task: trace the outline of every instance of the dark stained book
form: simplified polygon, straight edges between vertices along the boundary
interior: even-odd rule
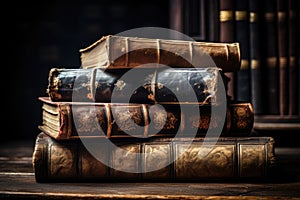
[[[84,138],[106,137],[107,138],[150,137],[175,137],[176,135],[185,137],[210,135],[213,132],[225,136],[249,136],[252,130],[254,121],[254,115],[252,105],[249,103],[238,102],[227,105],[219,105],[188,103],[166,103],[154,105],[146,104],[97,103],[79,102],[53,102],[47,97],[40,97],[39,99],[42,104],[42,123],[38,128],[45,133],[58,140],[65,140],[83,137]]]
[[[222,93],[221,87],[224,87],[222,75],[222,71],[218,68],[210,67],[212,68],[182,68],[138,69],[133,69],[129,71],[123,70],[119,71],[115,70],[110,71],[97,68],[82,69],[80,68],[69,69],[61,68],[52,68],[49,72],[49,82],[47,91],[52,101],[94,101],[96,102],[143,103],[172,102],[201,102],[226,101],[226,97],[222,100],[221,98],[217,99]]]
[[[236,71],[240,69],[240,53],[239,44],[235,42],[224,43],[218,42],[203,42],[197,41],[157,39],[134,37],[129,37],[113,35],[107,35],[109,36],[104,36],[89,46],[80,50],[81,68],[88,68],[119,69],[130,69],[137,66],[144,67],[143,64],[156,63],[166,65],[170,67],[188,68],[193,67],[201,68],[214,67],[220,67],[224,72],[229,71]],[[153,67],[156,65],[148,65],[148,67]]]
[[[251,101],[250,75],[249,60],[249,21],[248,0],[235,0],[235,33],[236,41],[239,42],[241,50],[241,66],[240,70],[235,73],[236,79],[235,87],[236,93],[236,100],[239,101],[247,101],[247,102]]]
[[[220,29],[219,8],[219,0],[206,0],[205,4],[207,12],[206,13],[205,22],[206,20],[206,40],[213,42],[217,42],[220,41]]]
[[[278,50],[279,72],[279,114],[282,115],[287,115],[289,112],[289,71],[288,64],[289,66],[288,49],[289,42],[288,37],[289,35],[288,30],[288,18],[289,20],[288,13],[288,1],[284,0],[276,0],[277,21],[278,39]]]
[[[205,19],[206,15],[205,0],[191,0],[189,1],[183,1],[184,21],[184,33],[191,37],[192,38],[196,41],[207,41],[206,38],[206,33],[205,28],[206,30]]]
[[[297,50],[297,39],[300,40],[299,36],[299,32],[297,35],[297,8],[296,1],[298,0],[288,0],[288,41],[289,39],[288,46],[288,59],[289,61],[288,68],[289,78],[288,76],[289,88],[289,110],[288,114],[291,115],[298,115],[298,95],[297,84],[298,78],[297,71],[298,71],[296,65],[297,65],[297,60],[296,56]],[[298,46],[298,52],[299,50],[300,46],[299,48]]]
[[[267,114],[276,115],[280,114],[279,107],[279,77],[278,44],[278,40],[277,19],[276,14],[277,16],[276,5],[276,0],[263,0],[263,9],[264,13],[263,22],[263,28],[262,32],[264,33],[263,36],[262,41],[264,41],[264,50],[263,48],[264,56],[263,65],[265,68],[266,79],[267,89],[265,95],[267,102]]]
[[[35,177],[36,182],[78,182],[85,181],[89,182],[124,181],[182,181],[225,180],[261,179],[266,180],[272,172],[276,163],[276,157],[274,149],[274,139],[270,137],[259,137],[205,138],[178,138],[174,139],[168,138],[158,138],[129,140],[127,141],[98,139],[58,141],[50,137],[43,133],[39,133],[36,139],[32,160]]]
[[[171,36],[170,37],[174,39],[182,39],[181,33],[185,32],[184,31],[184,16],[183,7],[184,9],[183,1],[181,0],[173,0],[171,4],[169,4],[170,14],[169,22],[171,30],[176,30],[171,32]]]
[[[219,38],[221,43],[231,43],[235,41],[235,14],[234,9],[235,1],[233,0],[220,0],[219,3],[219,10],[220,30],[220,38]],[[228,89],[227,93],[231,100],[236,100],[235,89],[235,84],[236,86],[235,79],[235,72],[239,70],[237,70],[229,72],[225,72],[225,74],[229,79],[228,85]]]
[[[297,12],[296,12],[297,14],[296,19],[297,17],[296,23],[297,21],[297,35],[296,33],[297,37],[297,44],[296,42],[297,48],[296,47],[297,52],[296,53],[297,57],[296,61],[297,65],[297,70],[298,68],[297,72],[298,76],[297,77],[297,81],[298,91],[297,89],[298,95],[297,94],[298,98],[298,102],[299,104],[300,98],[300,77],[299,79],[300,75],[300,35],[299,37],[300,33],[300,7],[298,3],[297,8]],[[300,115],[300,107],[298,104],[298,116]]]
[[[261,35],[260,31],[262,18],[261,3],[257,0],[248,0],[249,6],[249,51],[250,69],[251,79],[250,77],[251,87],[251,100],[253,108],[255,114],[265,114],[265,103],[263,93],[264,89],[265,90],[262,78],[263,75],[262,70],[262,44],[260,40],[261,39]]]

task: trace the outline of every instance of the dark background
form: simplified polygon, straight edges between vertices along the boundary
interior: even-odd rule
[[[175,27],[191,37],[187,24],[194,28],[199,28],[201,24],[197,19],[199,13],[194,17],[193,12],[170,12],[179,5],[180,0],[107,0],[83,0],[79,1],[63,0],[33,2],[27,1],[16,2],[14,1],[6,2],[6,6],[2,8],[1,17],[2,70],[1,87],[2,110],[1,125],[2,129],[0,141],[4,142],[19,139],[28,139],[34,141],[36,135],[41,131],[37,128],[41,123],[41,104],[38,100],[38,96],[47,96],[48,74],[50,69],[54,67],[65,68],[80,68],[80,56],[79,49],[87,47],[105,35],[115,34],[135,28],[150,27],[170,28]],[[291,131],[280,130],[258,133],[262,135],[274,136],[278,144],[299,146],[299,130]],[[198,6],[190,6],[191,11],[197,10]],[[177,23],[179,16],[184,20]]]
[[[112,34],[116,34],[130,29],[144,27],[156,27],[169,28],[169,0],[136,1],[124,0],[85,0],[83,1],[40,1],[36,3],[27,1],[21,2],[8,2],[9,6],[2,8],[2,44],[4,44],[2,59],[2,76],[1,83],[3,115],[2,116],[2,141],[21,139],[30,139],[35,140],[35,136],[40,132],[37,127],[41,122],[41,105],[37,98],[40,96],[45,96],[48,82],[48,73],[51,67],[70,68],[80,68],[80,58],[79,49],[86,47],[105,35]]]

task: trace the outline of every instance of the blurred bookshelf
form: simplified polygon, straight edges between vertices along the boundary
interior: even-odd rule
[[[265,0],[261,1],[255,0],[237,1],[239,0],[193,0],[189,1],[175,0],[170,6],[170,28],[183,32],[198,41],[229,42],[239,42],[241,49],[241,69],[237,72],[230,75],[230,80],[228,86],[228,95],[234,100],[252,102],[255,116],[253,132],[260,134],[280,132],[294,132],[300,130],[300,107],[299,103],[300,97],[300,29],[300,9],[295,0]]]

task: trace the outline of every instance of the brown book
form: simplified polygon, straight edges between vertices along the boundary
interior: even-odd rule
[[[174,30],[176,30],[171,32],[171,36],[169,37],[176,39],[182,39],[182,34],[184,31],[184,4],[182,0],[172,0],[174,1],[170,4],[169,5],[170,12],[169,23],[170,29]]]
[[[250,64],[249,62],[250,70],[250,78],[251,102],[252,102],[255,115],[264,114],[266,110],[264,94],[266,84],[263,84],[264,77],[263,71],[262,60],[263,56],[262,51],[264,44],[260,41],[261,37],[261,33],[262,15],[261,6],[260,0],[248,0],[249,10],[249,56]]]
[[[219,22],[220,26],[219,30],[220,36],[220,42],[225,43],[231,43],[236,41],[235,38],[235,14],[234,10],[235,2],[234,0],[220,0],[219,3]],[[235,85],[236,85],[235,80],[235,72],[240,70],[240,67],[239,70],[237,70],[229,72],[225,72],[225,74],[229,79],[228,85],[228,89],[227,93],[231,98],[231,100],[236,100],[236,96]]]
[[[276,7],[276,0],[265,0],[261,3],[263,3],[263,17],[262,28],[263,26],[262,32],[263,32],[261,40],[264,41],[264,45],[262,46],[263,50],[263,58],[264,74],[267,86],[265,92],[266,100],[266,104],[267,109],[266,114],[272,115],[276,115],[280,114],[279,107],[279,74],[278,47],[278,35],[276,15],[277,14]]]
[[[206,30],[205,23],[205,16],[207,15],[205,5],[205,0],[191,0],[189,1],[184,1],[184,6],[183,4],[184,12],[184,33],[192,38],[197,41],[207,41],[205,33],[205,28]]]
[[[289,61],[288,69],[289,77],[288,76],[289,84],[289,111],[288,115],[298,115],[298,84],[298,77],[297,72],[299,69],[297,71],[297,57],[296,59],[297,48],[300,49],[297,46],[297,39],[300,40],[297,36],[297,18],[296,20],[297,14],[297,0],[289,0],[288,3],[288,34],[289,32],[288,41],[289,41],[288,45],[288,49],[289,55],[288,53]]]
[[[154,136],[158,137],[165,136],[172,137],[177,136],[201,136],[219,133],[228,136],[249,136],[253,127],[254,115],[251,103],[231,103],[227,106],[195,103],[168,103],[152,105],[150,104],[132,104],[111,103],[65,102],[53,102],[47,97],[39,97],[42,104],[42,123],[39,127],[39,129],[56,139],[61,140],[72,139],[82,137],[105,137],[110,138],[119,137],[123,138],[130,137],[150,137]],[[220,106],[224,106],[223,110]],[[221,113],[224,109],[224,114]]]
[[[250,85],[251,83],[250,79],[249,54],[250,50],[249,39],[250,34],[248,33],[250,32],[249,25],[249,12],[248,1],[242,0],[235,0],[234,5],[235,3],[235,20],[234,18],[235,24],[235,40],[240,43],[241,55],[241,69],[237,72],[235,74],[235,88],[236,100],[239,101],[245,101],[250,102],[251,100],[251,89]]]
[[[166,65],[172,67],[189,67],[205,68],[208,67],[220,67],[224,72],[229,71],[237,71],[240,67],[240,51],[238,43],[201,42],[182,40],[175,40],[157,39],[119,36],[115,35],[107,35],[109,36],[104,36],[94,43],[87,47],[80,50],[81,68],[89,68],[118,69],[122,68],[128,69],[139,66],[140,67],[149,67],[149,65],[145,66],[145,64],[156,63]]]
[[[219,40],[220,34],[220,28],[219,11],[220,1],[218,0],[206,0],[205,3],[207,12],[205,14],[207,15],[203,18],[205,18],[206,24],[206,34],[207,40],[213,42],[217,42],[221,40]]]
[[[143,103],[172,102],[213,102],[226,101],[226,94],[222,95],[224,85],[222,75],[222,71],[218,68],[171,68],[149,69],[137,69],[128,71],[124,70],[105,70],[97,68],[81,69],[76,69],[52,68],[49,72],[49,82],[47,91],[52,101],[94,101],[96,102]]]
[[[289,48],[288,27],[289,27],[288,20],[288,1],[284,0],[276,0],[277,5],[276,9],[277,13],[277,20],[278,42],[278,47],[279,75],[279,114],[282,115],[288,115],[289,113],[289,67],[288,69],[289,61],[289,51],[288,53]]]
[[[77,140],[58,141],[50,137],[43,133],[39,133],[36,140],[32,159],[36,182],[66,182],[97,181],[101,182],[110,181],[137,181],[141,180],[146,181],[174,181],[231,180],[253,179],[266,180],[271,175],[276,163],[276,158],[274,150],[274,139],[270,137],[251,137],[209,138],[178,138],[174,139],[170,138],[162,138],[140,139],[133,141],[103,139],[99,140],[91,139],[83,141]]]

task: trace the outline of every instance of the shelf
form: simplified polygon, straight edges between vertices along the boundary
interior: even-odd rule
[[[253,129],[256,131],[300,131],[300,116],[293,115],[289,116],[271,115],[258,115],[254,117],[254,122]]]

